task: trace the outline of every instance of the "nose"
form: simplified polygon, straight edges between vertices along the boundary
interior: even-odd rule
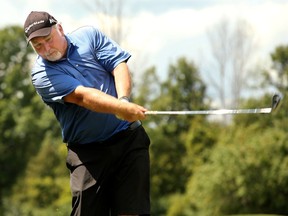
[[[46,52],[50,50],[50,46],[49,43],[45,42],[47,43],[43,43],[43,46]]]

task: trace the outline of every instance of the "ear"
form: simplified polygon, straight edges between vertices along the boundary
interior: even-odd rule
[[[64,30],[61,24],[59,23],[55,25],[58,25],[56,26],[59,31],[63,37],[64,35]]]

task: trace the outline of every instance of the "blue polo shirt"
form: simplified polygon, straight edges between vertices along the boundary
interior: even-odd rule
[[[119,47],[120,46],[93,27],[87,26],[78,29],[66,36],[68,43],[67,57],[56,62],[50,62],[38,56],[32,70],[32,82],[37,92],[45,103],[52,108],[57,119],[60,123],[62,130],[63,141],[69,144],[69,142],[82,144],[94,142],[104,141],[114,134],[128,127],[129,122],[120,120],[114,115],[94,112],[74,104],[64,102],[63,97],[74,91],[77,86],[82,86],[95,88],[115,97],[117,97],[117,93],[115,87],[114,78],[111,72],[120,63],[126,61],[130,58],[130,54]]]

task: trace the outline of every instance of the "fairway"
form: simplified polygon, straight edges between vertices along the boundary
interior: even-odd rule
[[[236,215],[228,215],[231,216],[285,216],[283,215],[268,214],[238,214]]]

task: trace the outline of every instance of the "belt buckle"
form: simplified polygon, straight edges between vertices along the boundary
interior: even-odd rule
[[[142,121],[138,120],[136,121],[135,121],[129,125],[129,130],[134,130],[143,124],[140,122]]]

